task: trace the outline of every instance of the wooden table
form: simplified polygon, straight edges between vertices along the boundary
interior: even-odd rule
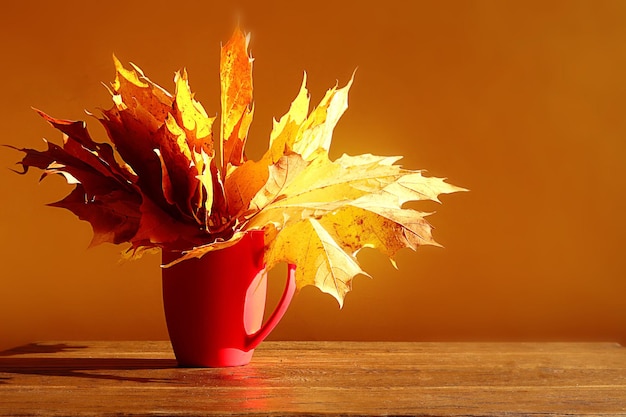
[[[256,351],[252,364],[243,367],[219,369],[189,369],[177,368],[168,342],[48,342],[32,344],[0,353],[0,416],[132,416],[270,415],[274,416],[369,415],[470,416],[533,416],[626,415],[626,350],[616,344],[493,344],[437,343],[264,342]]]

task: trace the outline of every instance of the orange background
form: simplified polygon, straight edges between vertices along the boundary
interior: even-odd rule
[[[364,251],[359,257],[374,279],[358,278],[341,311],[332,298],[310,287],[298,294],[272,339],[419,340],[608,340],[626,343],[626,209],[626,2],[488,1],[414,2],[390,0],[373,3],[339,1],[230,3],[204,2],[114,1],[102,2],[62,1],[9,2],[0,17],[2,143],[42,149],[41,137],[59,141],[61,136],[30,110],[33,105],[59,118],[86,119],[83,110],[111,106],[108,94],[100,83],[113,80],[112,54],[140,65],[151,79],[171,90],[174,71],[186,65],[194,91],[210,113],[219,111],[219,45],[228,39],[238,14],[245,30],[252,32],[256,110],[248,154],[257,158],[266,146],[272,118],[282,115],[297,92],[305,69],[314,103],[338,80],[342,86],[358,66],[349,108],[335,132],[332,155],[368,153],[404,156],[404,166],[442,176],[472,192],[443,197],[444,205],[423,205],[423,210],[434,210],[435,237],[446,249],[427,247],[398,254],[398,272],[378,253]],[[8,170],[21,155],[9,149],[0,150],[0,290],[0,348],[43,339],[166,339],[157,256],[123,264],[118,263],[120,248],[109,244],[88,250],[91,228],[66,211],[43,206],[64,196],[71,190],[60,177],[37,184],[38,172],[21,177]],[[282,277],[274,276],[271,303],[278,299]],[[97,139],[105,136],[95,119],[87,120]]]

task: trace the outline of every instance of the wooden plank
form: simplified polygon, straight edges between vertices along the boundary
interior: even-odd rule
[[[215,415],[341,415],[506,416],[582,416],[601,415],[626,416],[626,349],[614,344],[524,343],[519,344],[343,342],[265,342],[256,352],[252,363],[244,367],[219,369],[191,369],[177,368],[168,342],[49,342],[29,345],[0,353],[0,416],[55,416],[68,415],[91,416],[167,415],[186,416]]]

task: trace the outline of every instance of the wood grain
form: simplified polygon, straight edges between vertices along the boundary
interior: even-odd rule
[[[217,369],[186,369],[177,367],[168,342],[90,342],[35,343],[0,353],[0,416],[171,416],[238,415],[301,416],[346,415],[484,416],[626,416],[626,350],[617,344],[571,343],[533,344],[338,342],[264,342],[257,350],[251,364],[244,367]]]

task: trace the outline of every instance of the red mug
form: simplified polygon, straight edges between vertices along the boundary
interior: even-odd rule
[[[289,264],[287,282],[282,296],[274,311],[265,324],[262,323],[265,309],[267,286],[267,272],[263,261],[264,253],[264,233],[260,231],[250,231],[233,246],[207,253],[201,258],[186,260],[162,270],[163,302],[169,336],[179,366],[190,367],[223,367],[244,365],[250,362],[255,347],[268,336],[283,316],[295,292],[295,265]],[[168,264],[181,254],[163,250],[162,255],[163,263]]]

